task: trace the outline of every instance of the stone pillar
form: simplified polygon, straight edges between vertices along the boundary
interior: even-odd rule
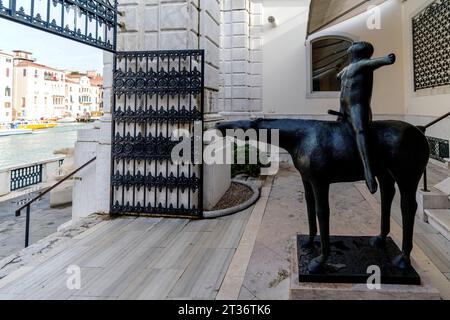
[[[219,107],[221,111],[234,112],[262,111],[262,70],[262,5],[261,1],[240,0],[225,0],[222,2],[221,15],[222,20],[221,43],[221,53],[220,57],[221,63],[221,81],[219,95]]]

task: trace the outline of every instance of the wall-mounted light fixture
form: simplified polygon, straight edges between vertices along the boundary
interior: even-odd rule
[[[268,18],[268,22],[273,26],[271,27],[275,27],[277,26],[275,17],[274,16],[269,16]]]

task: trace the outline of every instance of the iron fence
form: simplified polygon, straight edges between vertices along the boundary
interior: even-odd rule
[[[447,140],[427,136],[428,141],[430,146],[430,157],[436,160],[443,162],[446,161],[443,159],[447,159],[450,158],[449,149],[449,141]]]
[[[42,182],[43,164],[38,164],[29,166],[12,170],[11,171],[10,186],[10,190],[13,191],[24,188],[29,186],[38,184]]]

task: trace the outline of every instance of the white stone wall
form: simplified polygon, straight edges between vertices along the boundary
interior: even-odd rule
[[[260,111],[262,108],[262,75],[263,71],[262,62],[262,1],[238,0],[222,0],[221,16],[222,20],[221,31],[221,67],[220,71],[221,79],[221,83],[219,97],[219,107],[221,111],[232,111],[236,112],[249,111]]]
[[[141,50],[167,50],[200,49],[205,49],[205,113],[217,111],[217,95],[219,88],[219,58],[220,20],[220,0],[119,0],[119,9],[124,15],[119,19],[123,26],[118,34],[118,50],[132,51]]]

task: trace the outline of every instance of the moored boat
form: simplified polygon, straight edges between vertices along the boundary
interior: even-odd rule
[[[57,123],[44,121],[33,121],[21,120],[23,121],[19,121],[14,124],[17,129],[25,129],[36,130],[52,128],[58,125]]]
[[[0,136],[20,135],[21,134],[31,134],[33,130],[29,129],[21,129],[15,128],[13,124],[11,123],[1,123],[0,126]]]

